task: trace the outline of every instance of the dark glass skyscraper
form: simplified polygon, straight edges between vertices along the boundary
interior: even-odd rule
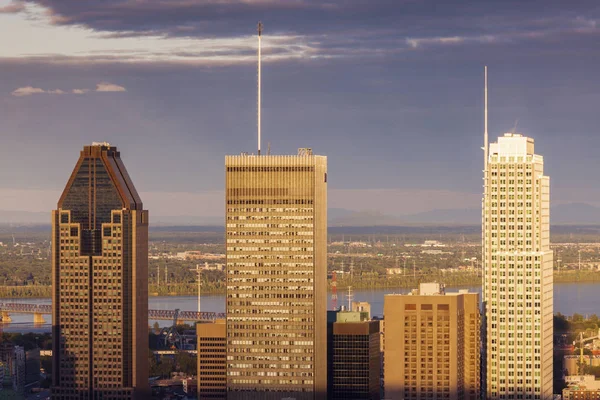
[[[148,211],[144,210],[141,200],[122,162],[117,148],[105,143],[95,143],[90,146],[85,146],[52,216],[53,366],[53,399],[144,399],[150,397],[148,385]]]

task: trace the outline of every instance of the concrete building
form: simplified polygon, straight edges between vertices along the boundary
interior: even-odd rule
[[[420,289],[407,295],[385,295],[384,300],[385,332],[384,338],[385,342],[384,387],[385,399],[394,400],[441,399],[459,400],[466,399],[475,400],[480,398],[480,339],[480,331],[479,294],[466,291],[455,293],[446,293],[440,284],[421,284]]]
[[[367,314],[367,319],[371,319],[371,307],[370,303],[366,302],[351,301],[351,311],[362,312],[366,312]]]
[[[148,377],[148,215],[124,166],[117,148],[105,143],[95,143],[84,148],[52,215],[52,244],[53,398],[62,400],[77,399],[146,399],[150,397]]]
[[[327,157],[313,155],[311,149],[300,149],[297,156],[254,155],[226,156],[226,202],[227,352],[228,365],[227,374],[228,399],[279,399],[289,397],[297,399],[325,399],[327,387],[327,328],[326,324],[327,288]]]
[[[379,400],[381,389],[380,381],[381,371],[380,334],[379,321],[369,319],[367,312],[353,311],[341,311],[337,312],[329,312],[334,319],[329,327],[328,350],[329,354],[328,361],[328,399],[362,399]]]
[[[568,355],[563,355],[563,368],[564,373],[568,376],[572,375],[579,376],[580,370],[580,361],[581,359],[579,354],[572,354]],[[583,364],[589,366],[596,367],[600,367],[600,355],[583,355]],[[555,360],[555,362],[560,362],[560,360]]]
[[[600,381],[596,380],[595,375],[577,375],[575,376],[566,376],[565,382],[568,386],[562,390],[562,400],[600,400]]]
[[[552,252],[549,246],[549,178],[544,175],[543,157],[534,153],[534,140],[517,134],[507,133],[489,146],[489,152],[484,171],[483,232],[483,295],[485,315],[485,346],[486,370],[484,382],[488,399],[553,399],[553,289]]]
[[[217,320],[213,323],[196,323],[197,337],[197,363],[198,378],[197,382],[198,388],[198,399],[227,399],[226,348],[226,320]]]

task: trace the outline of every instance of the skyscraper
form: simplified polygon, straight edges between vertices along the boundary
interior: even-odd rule
[[[226,163],[227,329],[227,383],[229,399],[279,399],[289,397],[297,399],[325,399],[327,387],[327,323],[326,319],[327,239],[327,168],[326,157],[313,155],[311,149],[300,149],[297,156],[245,155],[226,157]]]
[[[53,379],[52,391],[54,399],[149,399],[148,373],[148,215],[122,162],[117,148],[105,143],[95,143],[84,148],[52,215],[52,255]]]
[[[549,246],[549,178],[544,175],[543,157],[534,153],[534,140],[518,134],[507,133],[489,146],[484,172],[483,229],[483,263],[484,275],[483,288],[485,319],[486,374],[485,381],[488,399],[551,399],[553,394],[553,286],[552,253]]]
[[[480,396],[479,331],[480,333],[479,294],[466,291],[447,293],[439,283],[426,283],[408,295],[385,295],[384,300],[385,332],[385,357],[384,374],[385,398],[390,400],[453,399],[479,400]]]

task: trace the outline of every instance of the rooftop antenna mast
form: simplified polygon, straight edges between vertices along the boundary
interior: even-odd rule
[[[351,311],[352,307],[352,303],[353,297],[352,287],[350,286],[348,286],[348,292],[347,296],[348,306],[348,311]]]
[[[484,67],[484,169],[487,174],[488,156],[489,147],[488,144],[488,84],[487,69],[487,66]]]
[[[484,209],[487,201],[488,181],[488,154],[489,150],[488,139],[488,85],[487,64],[484,68],[484,186],[483,205]],[[482,254],[482,283],[484,303],[485,308],[485,297],[486,295],[485,286],[486,277],[485,270],[487,263],[485,249],[484,247]],[[483,223],[487,225],[486,218],[482,218]],[[483,239],[484,246],[487,246],[487,240]],[[485,227],[481,232],[485,236]]]
[[[261,153],[261,38],[263,27],[262,22],[258,22],[258,28],[257,26],[258,34],[258,92],[257,101],[258,105],[257,112],[258,150],[258,155],[262,154]]]

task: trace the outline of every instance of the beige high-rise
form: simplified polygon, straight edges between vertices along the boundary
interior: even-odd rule
[[[483,288],[486,336],[486,390],[488,399],[553,399],[553,288],[552,253],[549,246],[549,179],[543,172],[543,157],[534,153],[534,140],[517,134],[507,133],[490,146],[484,177],[483,222],[483,261],[484,275]]]
[[[409,295],[385,295],[384,300],[385,334],[384,398],[391,400],[445,399],[452,400],[478,400],[480,396],[480,327],[479,294],[466,291],[447,293],[439,283],[420,284],[420,289]]]
[[[226,156],[226,164],[227,330],[227,383],[229,399],[278,399],[289,397],[297,399],[325,399],[327,387],[326,265],[327,217],[327,168],[326,157],[313,155],[311,149],[300,149],[297,156],[258,156],[252,155]]]

